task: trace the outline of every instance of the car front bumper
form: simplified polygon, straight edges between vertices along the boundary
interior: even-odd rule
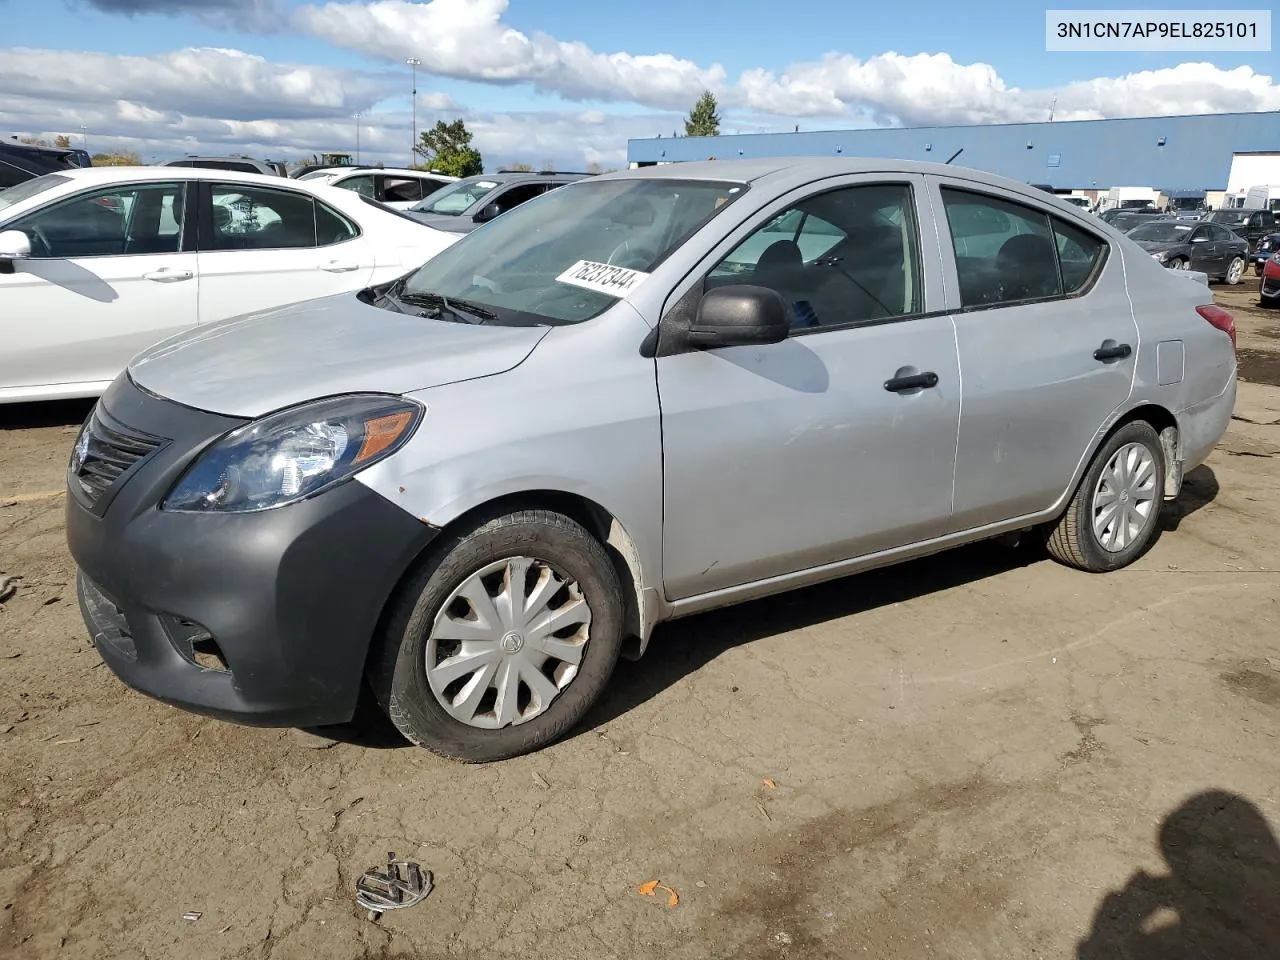
[[[66,513],[68,545],[78,567],[78,593],[82,615],[100,655],[122,681],[138,691],[190,711],[243,723],[268,726],[312,726],[346,722],[355,712],[370,642],[384,607],[401,576],[437,532],[359,483],[348,481],[307,500],[254,514],[165,513],[157,505],[201,449],[241,422],[195,410],[146,394],[122,375],[103,396],[98,408],[106,423],[159,442],[94,499],[70,471]]]

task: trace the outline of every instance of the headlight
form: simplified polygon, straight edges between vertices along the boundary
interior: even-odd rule
[[[1152,254],[1152,257],[1161,262],[1167,260],[1169,256],[1169,251],[1162,251]]]
[[[354,395],[317,401],[280,411],[231,431],[200,454],[161,503],[162,510],[190,512],[252,512],[286,505],[312,496],[397,451],[409,440],[422,418],[425,408],[413,401],[385,395]]]

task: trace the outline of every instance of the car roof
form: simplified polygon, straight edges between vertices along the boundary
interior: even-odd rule
[[[331,170],[322,170],[312,171],[318,173],[322,172],[339,176],[377,174],[387,174],[437,178],[442,178],[450,180],[460,179],[445,174],[432,171],[407,168],[385,167],[371,167],[357,166],[340,168],[340,172],[335,172]]]
[[[109,184],[125,180],[157,180],[190,179],[231,180],[280,187],[283,180],[280,176],[200,167],[152,166],[103,166],[97,167],[67,169],[60,172],[82,184]]]
[[[746,184],[767,179],[802,184],[830,177],[861,174],[880,174],[927,175],[956,177],[1033,196],[1044,192],[1025,182],[958,165],[887,158],[851,157],[787,157],[679,162],[602,174],[592,179],[671,179],[725,181]]]

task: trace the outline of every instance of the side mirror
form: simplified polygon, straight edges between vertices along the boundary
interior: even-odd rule
[[[489,204],[480,210],[474,217],[474,222],[481,223],[489,221],[497,217],[501,211],[497,202]]]
[[[30,257],[31,251],[30,241],[26,234],[17,230],[7,230],[0,233],[0,273],[14,273],[14,261]]]
[[[700,300],[695,319],[685,335],[689,343],[702,348],[710,348],[740,345],[761,345],[781,342],[789,336],[790,328],[786,307],[780,295],[772,289],[755,285],[735,284],[711,289]]]

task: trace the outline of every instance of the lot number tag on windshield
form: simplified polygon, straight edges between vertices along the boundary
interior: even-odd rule
[[[648,273],[603,263],[580,260],[556,278],[558,282],[574,285],[590,290],[618,298],[624,298],[649,275]]]

